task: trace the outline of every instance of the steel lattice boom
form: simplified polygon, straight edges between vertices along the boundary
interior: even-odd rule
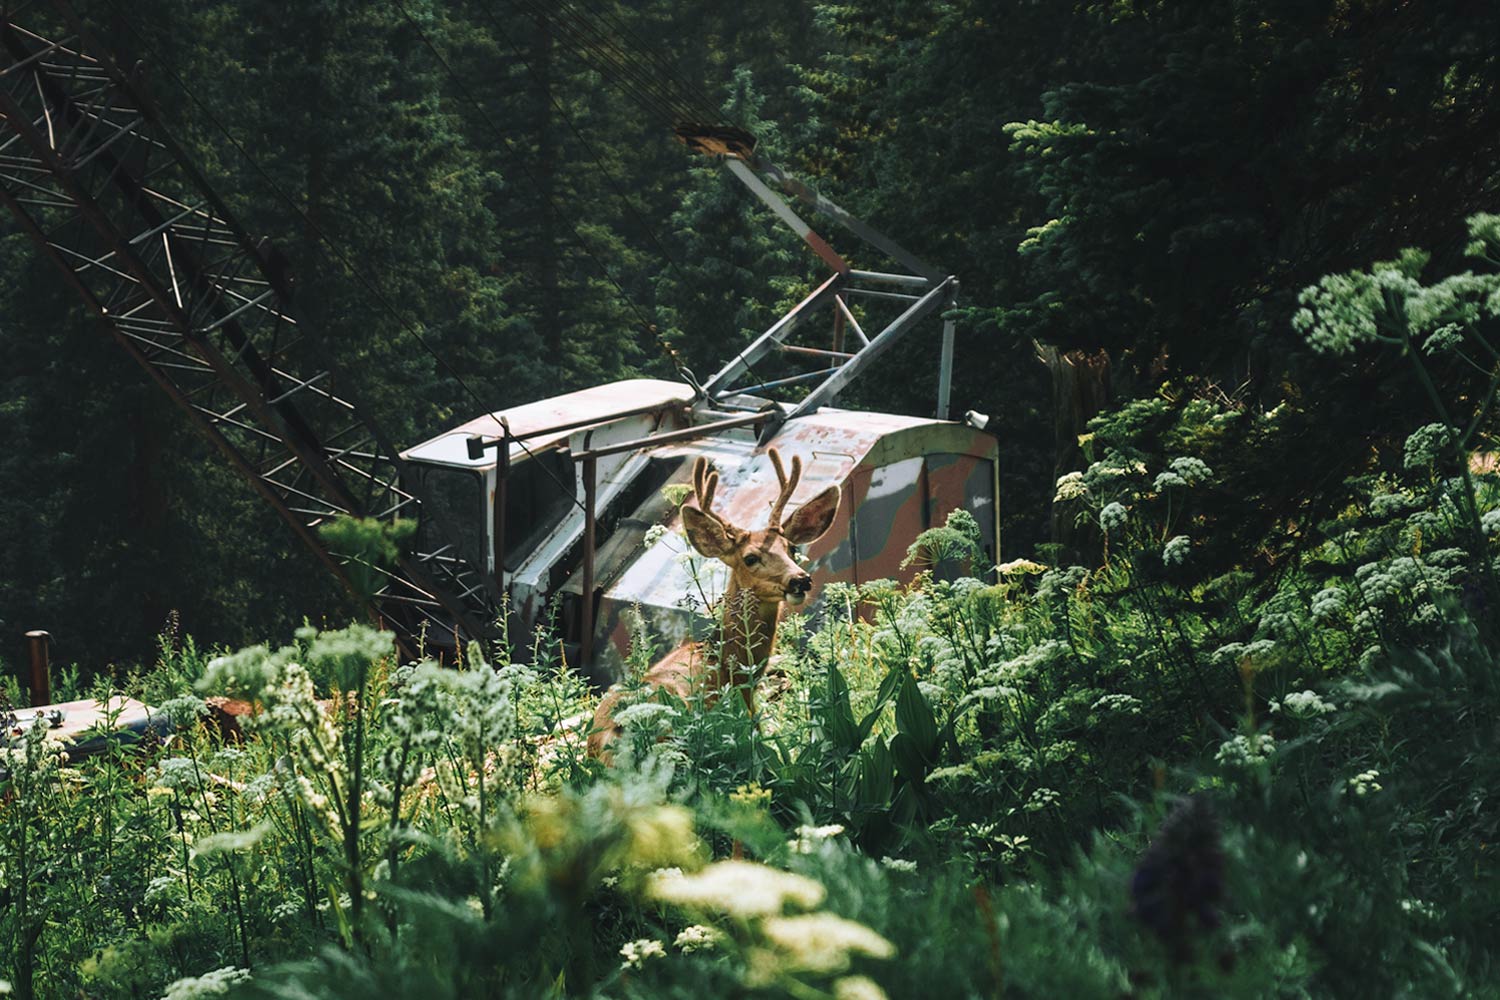
[[[164,129],[131,79],[78,33],[54,43],[5,21],[0,21],[0,199],[123,347],[185,411],[314,552],[347,584],[350,575],[319,538],[317,527],[340,514],[392,520],[417,517],[420,502],[391,443],[353,402],[309,331],[294,320],[291,284],[283,258],[264,240],[248,236]],[[452,640],[479,639],[498,617],[494,579],[466,562],[456,545],[435,544],[391,570],[371,609],[400,633],[409,652],[423,631]]]

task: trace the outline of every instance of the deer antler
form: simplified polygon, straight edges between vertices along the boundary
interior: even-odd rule
[[[769,527],[774,531],[779,531],[781,527],[781,517],[799,482],[802,471],[801,455],[794,455],[791,464],[790,477],[786,472],[778,449],[773,447],[768,451],[780,485],[780,491],[771,513]]]
[[[718,471],[713,470],[705,458],[700,457],[695,460],[693,472],[694,495],[700,511],[721,523],[725,523],[722,517],[712,510],[712,504],[719,479]]]

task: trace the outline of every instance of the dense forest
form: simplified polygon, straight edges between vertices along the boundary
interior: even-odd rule
[[[297,276],[300,303],[392,437],[408,445],[483,412],[618,378],[711,371],[809,291],[820,264],[718,164],[673,140],[684,117],[737,123],[776,161],[961,280],[953,410],[990,413],[1001,456],[1001,551],[987,566],[961,514],[913,542],[914,581],[837,589],[816,620],[790,618],[782,645],[785,694],[753,719],[739,698],[688,706],[637,687],[615,766],[587,758],[576,730],[598,693],[537,650],[474,652],[463,668],[400,662],[285,528],[107,336],[24,234],[0,218],[0,664],[16,676],[25,629],[50,629],[66,693],[124,691],[168,708],[178,732],[62,770],[38,732],[15,739],[0,800],[0,992],[24,996],[526,996],[1495,996],[1500,916],[1496,878],[1500,486],[1493,405],[1500,383],[1500,183],[1500,5],[1473,2],[880,0],[851,5],[631,2],[78,0],[78,11],[142,77],[165,122],[249,229],[274,239]],[[885,357],[840,403],[931,416],[936,341],[914,335]],[[260,704],[240,743],[205,722],[205,696]],[[9,3],[7,14],[43,36],[58,28],[47,4]],[[943,558],[969,566],[956,581],[920,571]],[[580,19],[615,41],[580,46]]]

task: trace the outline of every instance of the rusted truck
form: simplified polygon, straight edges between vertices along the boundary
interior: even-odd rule
[[[779,487],[766,453],[775,446],[788,460],[800,455],[804,470],[796,501],[837,483],[844,497],[835,526],[804,554],[818,595],[829,582],[857,583],[902,576],[901,563],[913,538],[960,507],[976,514],[987,554],[994,558],[998,533],[998,441],[967,423],[830,408],[789,418],[789,407],[740,395],[732,412],[694,404],[695,390],[686,383],[641,379],[612,383],[486,415],[410,448],[401,455],[449,523],[462,525],[463,557],[502,577],[511,600],[508,619],[511,642],[525,645],[542,636],[559,636],[571,661],[589,664],[600,679],[616,676],[630,645],[635,614],[660,652],[701,633],[711,620],[703,607],[722,591],[726,569],[718,561],[693,558],[681,536],[677,503],[685,493],[694,459],[705,456],[719,472],[723,514],[748,529],[764,526]],[[508,463],[486,444],[498,425],[509,430]]]

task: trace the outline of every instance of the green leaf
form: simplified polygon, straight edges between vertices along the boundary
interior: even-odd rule
[[[824,726],[833,743],[849,754],[857,753],[863,741],[863,734],[856,727],[852,713],[847,684],[836,666],[830,666],[827,681],[827,690],[824,705]]]
[[[914,677],[909,674],[897,697],[896,708],[896,721],[899,733],[904,734],[912,740],[918,753],[928,760],[936,760],[939,736],[935,718]]]
[[[882,740],[878,740],[859,754],[859,774],[856,789],[856,807],[869,807],[882,808],[888,804],[894,791],[894,763],[890,749]]]
[[[931,760],[925,756],[910,735],[903,732],[892,738],[890,748],[896,767],[908,784],[921,785],[932,766]]]

